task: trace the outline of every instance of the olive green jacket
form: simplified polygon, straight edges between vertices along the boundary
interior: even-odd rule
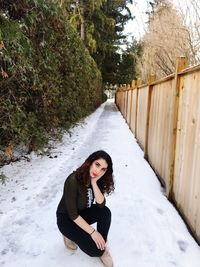
[[[88,187],[81,185],[75,176],[75,172],[72,172],[67,178],[64,184],[63,194],[58,206],[57,211],[59,213],[63,213],[68,214],[69,218],[73,220],[75,220],[79,215],[79,211],[90,207],[91,202],[93,203],[94,201],[94,194],[91,186]],[[103,203],[100,204],[96,203],[100,208],[105,206],[105,197]],[[90,201],[88,198],[88,189],[91,187],[90,192],[92,191],[92,197],[90,193],[90,199]],[[89,201],[90,202],[90,203],[88,206]]]

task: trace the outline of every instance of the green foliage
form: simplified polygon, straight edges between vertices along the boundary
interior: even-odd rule
[[[137,70],[137,62],[139,57],[140,59],[142,52],[142,43],[138,42],[135,40],[133,40],[132,44],[128,47],[121,53],[117,52],[111,53],[105,58],[104,63],[105,64],[103,69],[102,70],[102,74],[104,78],[108,83],[113,84],[124,84],[124,83],[128,84],[131,80],[136,79],[138,75]]]
[[[77,30],[82,37],[87,48],[97,64],[102,74],[103,79],[104,83],[115,83],[116,79],[116,68],[110,68],[110,64],[114,66],[115,65],[120,63],[119,46],[126,40],[126,36],[123,34],[124,26],[132,17],[129,9],[127,5],[128,4],[132,3],[132,0],[119,0],[115,1],[111,0],[63,0],[63,8],[65,7],[66,12],[68,16],[70,22]],[[106,72],[109,68],[109,74]],[[112,62],[112,57],[114,59]]]
[[[0,14],[0,21],[1,25],[0,38],[4,45],[0,52],[1,73],[0,80],[0,147],[6,146],[12,143],[14,145],[23,143],[29,146],[30,151],[40,149],[48,142],[50,135],[60,134],[63,128],[68,129],[74,123],[94,110],[101,104],[103,100],[101,75],[97,68],[96,64],[73,28],[66,19],[61,8],[54,1],[30,0],[20,0],[16,6],[11,0],[6,2],[0,0],[0,7],[2,11]]]
[[[126,83],[127,84],[134,79],[137,79],[139,74],[137,69],[138,59],[141,58],[142,54],[143,46],[142,42],[139,41],[139,42],[134,39],[133,38],[132,44],[122,53],[121,57],[121,61],[119,65],[119,70],[120,76],[119,74],[117,78],[117,82],[118,84],[122,84]]]
[[[0,174],[0,182],[3,184],[5,184],[7,179],[9,178],[2,172]]]
[[[94,34],[97,45],[96,50],[92,55],[102,73],[102,76],[104,83],[116,83],[116,76],[120,74],[118,74],[118,67],[121,61],[119,52],[120,48],[120,45],[124,43],[127,37],[123,34],[124,26],[132,17],[129,9],[126,5],[133,2],[129,0],[125,0],[115,1],[108,0],[103,3],[100,12],[96,12],[93,17],[95,25],[95,29]]]
[[[103,96],[103,100],[104,102],[107,101],[107,96],[104,92]]]

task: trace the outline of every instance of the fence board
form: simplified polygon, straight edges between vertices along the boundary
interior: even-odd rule
[[[127,122],[129,126],[130,124],[131,110],[131,96],[132,90],[128,90],[127,93],[128,100],[127,103]]]
[[[166,186],[169,175],[169,167],[170,162],[169,161],[171,153],[171,148],[170,144],[172,136],[172,118],[174,98],[174,80],[171,79],[160,84],[153,85],[152,94],[151,105],[149,117],[149,122],[148,145],[148,159],[151,165],[155,171],[165,184]]]
[[[174,178],[173,191],[174,197],[178,207],[180,208],[190,225],[200,238],[200,218],[199,214],[200,210],[200,178],[199,180],[200,172],[200,92],[199,88],[200,80],[200,72],[184,75],[184,85],[180,93],[180,99],[178,119],[177,146],[176,145],[175,165]]]
[[[143,149],[144,149],[145,143],[145,135],[147,119],[148,94],[148,86],[146,86],[138,89],[138,95],[137,114],[137,120],[136,135],[139,143],[142,148]]]
[[[132,101],[131,106],[132,104],[131,109],[131,117],[130,124],[130,128],[134,135],[136,134],[135,128],[136,124],[136,117],[137,111],[136,113],[137,101],[137,90],[135,87],[132,92]]]

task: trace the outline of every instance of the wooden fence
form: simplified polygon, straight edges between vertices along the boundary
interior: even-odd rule
[[[150,77],[148,84],[140,85],[135,80],[132,85],[121,87],[117,90],[116,95],[115,102],[144,152],[144,156],[148,161],[158,176],[165,187],[168,198],[174,201],[199,243],[200,241],[200,65],[190,68],[186,68],[186,62],[185,58],[178,58],[176,64],[176,71],[175,73],[160,80],[156,80],[154,75]]]

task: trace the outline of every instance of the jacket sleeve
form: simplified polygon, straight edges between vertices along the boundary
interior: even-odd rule
[[[65,182],[64,189],[64,199],[67,211],[70,218],[70,219],[74,220],[79,216],[77,206],[77,200],[78,186],[77,181],[74,174],[73,176],[73,174],[69,176]]]

